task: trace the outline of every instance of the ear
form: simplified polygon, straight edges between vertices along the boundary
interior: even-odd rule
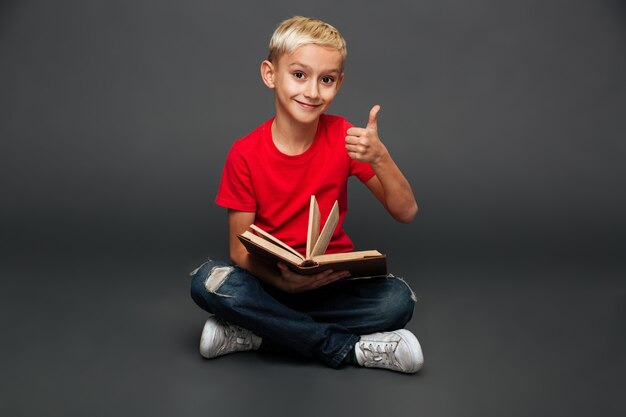
[[[274,78],[275,76],[275,69],[273,64],[268,60],[264,60],[261,64],[260,70],[262,79],[264,83],[268,88],[273,89],[275,88]]]
[[[337,92],[338,91],[344,79],[344,73],[342,72],[337,81],[336,88]]]

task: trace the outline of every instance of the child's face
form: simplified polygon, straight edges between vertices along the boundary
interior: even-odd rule
[[[275,66],[265,60],[262,70],[264,80],[267,86],[275,90],[276,100],[276,116],[288,118],[304,124],[316,122],[320,115],[328,109],[338,91],[343,78],[342,67],[342,58],[340,52],[335,49],[316,45],[305,45],[295,50],[292,54],[282,54]],[[263,68],[270,71],[264,72]]]

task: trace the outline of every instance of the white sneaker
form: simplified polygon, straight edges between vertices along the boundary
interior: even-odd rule
[[[409,331],[405,329],[401,329],[392,332],[376,333],[362,336],[355,346],[355,352],[357,361],[361,366],[383,368],[406,373],[415,373],[423,366],[423,355],[420,344],[415,336]]]
[[[246,329],[233,325],[212,315],[206,322],[203,329],[200,342],[200,354],[206,358],[212,358],[230,353],[242,351],[257,350],[261,344],[262,338],[258,336]]]

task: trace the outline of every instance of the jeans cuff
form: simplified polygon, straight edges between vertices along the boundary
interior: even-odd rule
[[[340,351],[335,354],[329,363],[331,367],[335,368],[339,367],[349,353],[354,347],[360,338],[359,336],[352,334],[348,339]]]

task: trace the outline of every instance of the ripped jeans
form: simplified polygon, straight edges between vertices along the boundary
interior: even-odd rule
[[[404,327],[411,318],[416,299],[413,292],[405,281],[392,275],[361,279],[344,279],[311,291],[300,293],[287,293],[270,286],[245,270],[229,263],[217,262],[209,260],[192,272],[191,297],[198,306],[224,320],[252,331],[263,339],[260,350],[296,355],[311,359],[317,358],[332,367],[338,367],[359,339],[359,335],[396,330]]]

